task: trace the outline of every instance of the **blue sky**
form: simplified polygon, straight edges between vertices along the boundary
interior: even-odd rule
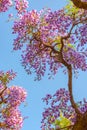
[[[0,70],[2,70],[6,71],[10,69],[13,69],[16,73],[17,71],[17,77],[8,85],[16,85],[24,87],[27,90],[28,94],[27,101],[27,105],[26,107],[22,106],[21,109],[23,116],[29,116],[29,118],[24,121],[24,124],[22,130],[41,130],[40,128],[41,124],[40,124],[42,116],[42,112],[45,106],[41,99],[43,97],[48,93],[53,93],[58,89],[61,87],[63,87],[67,88],[67,75],[65,75],[63,74],[61,68],[58,73],[54,78],[53,80],[48,80],[47,75],[43,77],[41,81],[34,81],[34,74],[32,75],[27,75],[25,71],[21,65],[20,62],[21,57],[19,56],[21,55],[20,51],[14,52],[12,52],[12,47],[14,36],[11,34],[12,30],[11,28],[13,23],[12,22],[7,22],[8,16],[9,13],[14,12],[14,9],[10,9],[8,12],[0,14]],[[87,72],[82,72],[80,71],[78,79],[73,79],[73,88],[75,99],[76,101],[80,100],[84,97],[86,97],[87,99],[87,81],[86,76],[87,78]],[[53,9],[51,10],[56,10],[63,7],[66,3],[67,0],[57,1],[59,0],[52,0],[50,1],[46,0],[40,1],[42,0],[29,0],[29,8],[30,10],[33,9],[39,10],[43,8],[44,7],[48,7]]]

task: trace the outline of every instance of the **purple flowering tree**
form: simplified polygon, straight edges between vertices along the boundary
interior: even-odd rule
[[[16,10],[17,10],[18,14],[23,14],[18,16],[17,20],[15,20],[13,28],[13,33],[18,35],[16,39],[14,39],[14,50],[23,49],[22,58],[22,64],[28,74],[32,74],[34,71],[36,74],[35,80],[40,80],[44,75],[47,68],[47,64],[48,64],[50,73],[54,75],[57,73],[59,68],[66,69],[68,76],[68,92],[64,89],[58,90],[57,93],[52,96],[51,95],[47,95],[46,99],[44,99],[48,104],[48,99],[52,100],[51,105],[51,109],[46,110],[45,114],[45,117],[49,117],[49,115],[52,116],[52,119],[48,119],[46,123],[50,124],[50,120],[56,120],[59,116],[62,117],[62,112],[65,117],[71,121],[73,125],[72,130],[87,130],[87,115],[86,102],[84,99],[84,103],[75,103],[73,96],[72,89],[72,76],[74,71],[78,71],[80,68],[83,72],[87,70],[87,50],[86,46],[87,40],[87,7],[87,0],[82,1],[78,0],[72,0],[73,3],[80,9],[76,9],[75,11],[68,9],[64,8],[60,10],[52,12],[50,9],[44,9],[38,12],[35,10],[30,11],[26,11],[27,4],[28,4],[26,0],[14,0]],[[10,6],[12,6],[12,1],[10,0],[1,0],[0,3],[0,12],[4,12],[7,11]],[[15,103],[16,102],[11,103],[12,97],[10,97],[10,92],[14,96],[15,96],[14,92],[18,90],[17,89],[16,87],[14,91],[12,86],[12,90],[7,90],[7,91],[4,96],[9,98],[8,103],[12,105],[12,106],[21,104],[20,103],[20,101]],[[7,125],[11,126],[10,118],[12,120],[12,118],[11,114],[7,113],[5,113],[4,120],[7,124],[3,124],[6,126],[6,130],[7,130],[7,126]],[[60,110],[64,107],[66,108],[65,111],[61,110],[61,112],[57,111],[56,107],[54,105],[55,102],[60,102],[57,108],[61,107]],[[14,122],[15,122],[11,129],[16,129],[15,127],[16,121],[12,121]],[[4,94],[2,94],[4,90],[0,90],[2,91],[0,96],[2,97],[1,100],[4,101],[2,95]],[[58,126],[56,130],[60,129],[64,129]],[[71,104],[69,107],[68,102],[69,100]],[[18,117],[19,113],[18,114],[13,115]],[[73,117],[70,116],[70,114],[73,114]],[[19,99],[23,101],[20,97],[19,95]],[[2,122],[0,126],[3,126]],[[47,128],[50,130],[50,126]],[[3,79],[2,77],[1,82]],[[13,114],[13,109],[12,112]]]
[[[65,95],[65,97],[64,101],[66,102],[62,103],[65,105],[68,100],[70,100],[71,106],[71,110],[68,108],[71,112],[74,111],[74,119],[76,116],[76,120],[72,129],[73,130],[85,130],[84,126],[86,126],[87,122],[87,120],[86,109],[83,113],[81,110],[75,102],[73,97],[72,88],[72,75],[74,71],[78,71],[80,68],[83,72],[87,70],[87,62],[86,64],[87,56],[87,50],[86,46],[87,40],[87,11],[83,9],[78,9],[74,11],[73,10],[68,12],[66,11],[69,11],[65,8],[62,9],[57,11],[52,12],[50,9],[44,9],[38,12],[34,10],[27,12],[23,15],[18,20],[14,22],[13,33],[18,35],[16,39],[14,39],[14,50],[23,49],[24,46],[25,50],[23,50],[22,57],[22,64],[24,68],[28,74],[32,74],[34,71],[36,74],[35,80],[40,80],[42,76],[44,76],[46,69],[48,63],[50,73],[54,75],[56,74],[59,68],[61,68],[66,69],[68,76],[68,84],[69,98],[67,99]],[[47,118],[50,113],[48,111]],[[64,92],[66,96],[66,92],[63,89]],[[76,9],[74,6],[73,4],[73,8]],[[54,110],[54,114],[56,113]]]

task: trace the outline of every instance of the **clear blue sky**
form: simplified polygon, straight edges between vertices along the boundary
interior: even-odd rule
[[[22,130],[41,130],[40,128],[41,124],[40,124],[42,116],[42,112],[45,105],[42,101],[41,98],[45,96],[48,93],[53,93],[58,89],[61,87],[63,87],[67,88],[67,75],[64,75],[60,69],[59,72],[56,76],[55,76],[53,80],[48,80],[47,75],[44,77],[43,77],[41,81],[34,81],[34,74],[32,75],[27,75],[20,63],[20,55],[21,55],[20,51],[14,52],[12,52],[12,46],[14,37],[11,33],[12,31],[11,26],[12,28],[12,20],[11,22],[7,22],[8,16],[8,14],[14,11],[13,9],[10,9],[8,12],[0,14],[0,70],[2,70],[6,71],[10,69],[13,69],[16,73],[17,71],[17,77],[9,84],[12,85],[16,85],[24,87],[27,91],[28,92],[27,103],[28,103],[26,107],[22,106],[21,109],[23,116],[29,116],[29,118],[24,121],[24,124]],[[79,75],[78,79],[73,79],[73,88],[75,99],[76,100],[80,100],[84,97],[86,97],[87,99],[87,72],[80,72]],[[42,0],[30,0],[29,2],[29,6],[30,10],[33,9],[39,10],[43,8],[44,7],[49,7],[53,9],[51,10],[56,10],[63,7],[66,3],[67,0]]]

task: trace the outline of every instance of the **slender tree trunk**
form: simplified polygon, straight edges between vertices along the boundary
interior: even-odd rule
[[[72,68],[70,64],[68,67],[67,65],[68,73],[68,87],[70,95],[70,100],[71,104],[75,111],[77,115],[76,122],[73,127],[72,130],[87,130],[87,112],[86,112],[83,114],[80,112],[75,102],[73,97],[72,86]]]
[[[78,109],[73,97],[72,84],[72,69],[71,65],[69,65],[67,66],[68,72],[68,88],[70,95],[70,101],[72,106],[75,110],[75,111],[79,116],[81,114],[79,110]]]

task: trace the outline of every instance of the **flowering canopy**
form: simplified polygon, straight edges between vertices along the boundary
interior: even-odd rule
[[[78,9],[76,15],[74,11],[70,13],[67,14],[67,10],[65,7],[64,9],[52,12],[50,9],[45,9],[39,12],[35,10],[29,11],[31,12],[27,12],[21,17],[15,21],[13,29],[13,33],[18,34],[17,38],[14,41],[14,50],[22,49],[23,45],[26,49],[23,51],[22,58],[22,64],[27,72],[27,73],[31,74],[33,70],[36,74],[39,81],[44,74],[46,69],[46,63],[48,63],[50,71],[54,74],[56,74],[59,67],[62,67],[62,63],[63,63],[61,56],[61,49],[62,51],[63,58],[67,63],[72,65],[73,69],[80,69],[84,71],[87,70],[86,58],[87,56],[87,48],[84,48],[85,45],[87,41],[87,19],[86,15],[87,11],[82,10]],[[63,50],[62,47],[62,40],[63,42]]]
[[[50,108],[46,109],[46,110],[43,114],[43,118],[42,122],[46,127],[46,123],[48,123],[48,128],[50,129],[50,124],[56,121],[59,122],[56,119],[60,117],[65,120],[69,123],[75,123],[75,120],[79,121],[79,124],[83,125],[87,123],[85,122],[86,123],[80,122],[84,119],[87,119],[87,115],[86,118],[85,118],[84,113],[87,109],[87,103],[84,99],[84,104],[80,103],[81,107],[76,106],[79,104],[75,104],[72,93],[72,67],[74,71],[75,70],[80,69],[86,72],[87,68],[87,62],[86,64],[87,56],[87,49],[85,46],[87,42],[87,10],[83,10],[86,8],[85,4],[87,4],[87,0],[79,1],[81,0],[72,0],[75,5],[79,8],[76,8],[72,3],[68,7],[68,5],[64,8],[60,10],[54,12],[49,9],[44,9],[38,12],[35,10],[29,11],[29,12],[25,10],[28,6],[28,2],[25,0],[14,0],[13,2],[10,0],[1,0],[0,3],[0,12],[4,12],[8,10],[11,5],[15,4],[15,9],[17,10],[18,14],[22,14],[23,15],[18,15],[18,19],[14,22],[13,31],[13,33],[18,34],[17,38],[15,39],[14,40],[14,50],[23,49],[22,58],[22,64],[29,75],[30,74],[35,71],[36,75],[36,79],[39,80],[43,77],[46,70],[46,66],[48,63],[50,72],[54,75],[57,73],[59,67],[67,67],[68,71],[68,83],[69,93],[64,89],[58,90],[56,94],[52,96],[50,95],[46,95],[48,96],[44,99],[48,105],[48,99],[52,99],[51,106]],[[1,71],[0,81],[1,79],[0,93],[1,99],[0,103],[1,117],[2,122],[0,124],[2,129],[13,129],[18,130],[21,128],[23,119],[19,110],[18,109],[19,104],[24,101],[26,97],[26,93],[25,90],[19,87],[13,86],[11,88],[7,88],[6,84],[9,82],[10,78],[12,78],[9,73],[5,74]],[[81,117],[76,119],[76,117],[78,113],[78,111],[80,111]],[[81,129],[76,129],[78,124],[76,124],[73,130],[83,130]],[[68,106],[68,102],[70,100],[72,106]],[[55,104],[59,102],[57,101],[62,101],[56,106]],[[70,114],[74,115],[72,118]],[[82,7],[84,9],[78,9]],[[61,108],[61,111],[57,110]],[[66,109],[65,111],[63,110]]]

